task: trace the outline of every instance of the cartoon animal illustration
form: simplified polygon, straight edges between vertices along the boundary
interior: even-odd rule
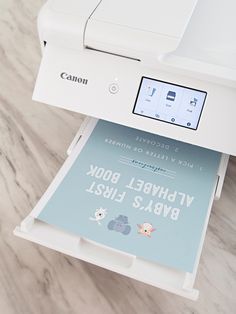
[[[151,223],[148,223],[146,222],[142,224],[137,224],[138,229],[138,233],[148,237],[150,238],[151,237],[151,233],[155,231],[157,229],[153,228],[153,227]]]
[[[119,215],[119,216],[109,222],[107,227],[108,227],[109,230],[111,230],[122,233],[124,235],[128,235],[130,233],[131,229],[131,227],[128,222],[128,217],[123,215]]]
[[[89,219],[98,223],[98,225],[101,225],[101,220],[102,220],[106,217],[107,213],[107,209],[105,209],[101,207],[97,209],[96,210],[94,214],[94,217],[89,217]]]

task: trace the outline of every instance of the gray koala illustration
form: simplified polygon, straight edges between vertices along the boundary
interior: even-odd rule
[[[131,229],[131,227],[128,222],[128,217],[123,215],[119,215],[119,216],[109,222],[107,227],[108,227],[109,230],[111,230],[122,233],[124,235],[128,235],[130,233]]]

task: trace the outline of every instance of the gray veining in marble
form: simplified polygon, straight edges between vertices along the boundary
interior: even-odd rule
[[[12,231],[31,210],[47,187],[66,157],[66,150],[83,119],[81,115],[33,102],[31,96],[40,60],[40,54],[36,26],[37,13],[43,2],[42,0],[0,0],[0,236],[0,313],[6,314],[73,313],[97,314],[102,313],[143,313],[218,314],[223,313],[232,314],[236,313],[236,158],[231,158],[221,199],[214,203],[195,287],[200,290],[200,299],[196,302],[192,302],[138,282],[20,239],[13,236]]]

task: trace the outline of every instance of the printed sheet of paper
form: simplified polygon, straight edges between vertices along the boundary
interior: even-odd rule
[[[209,205],[215,186],[220,159],[220,154],[216,152],[123,126],[99,120],[86,144],[59,186],[38,217],[40,220],[69,232],[117,249],[169,267],[189,272],[193,271],[208,211]]]

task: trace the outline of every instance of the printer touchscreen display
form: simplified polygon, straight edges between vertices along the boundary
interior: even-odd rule
[[[196,130],[198,126],[200,118],[203,108],[207,93],[206,92],[166,82],[145,77],[142,78],[133,112],[133,113],[158,120],[185,127],[191,129]]]

